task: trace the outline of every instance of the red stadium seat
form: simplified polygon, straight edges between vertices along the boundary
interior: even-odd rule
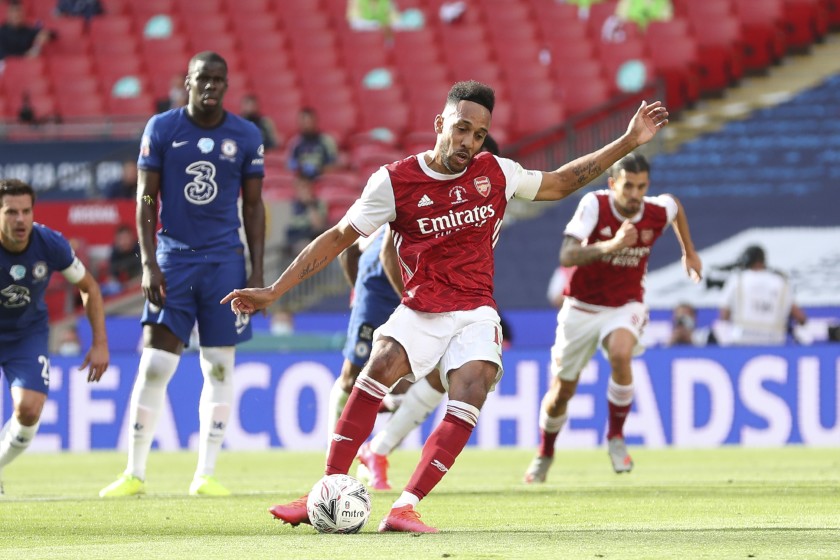
[[[676,36],[668,39],[666,44],[659,40],[650,39],[647,43],[647,54],[653,65],[655,73],[663,79],[665,84],[665,100],[671,113],[675,115],[682,109],[692,105],[700,97],[699,66],[696,43],[688,36]]]
[[[86,55],[90,50],[90,42],[87,35],[84,31],[84,21],[80,18],[59,18],[51,20],[48,24],[48,28],[55,33],[55,37],[48,44],[46,50],[47,54],[51,54],[55,53],[65,55]]]
[[[604,80],[592,79],[593,80],[580,81],[560,91],[560,98],[564,105],[569,116],[582,113],[604,104],[610,99],[610,89],[608,85]]]
[[[734,7],[742,26],[744,42],[743,62],[745,70],[760,71],[771,65],[779,63],[786,52],[786,40],[784,16],[784,0],[765,0],[759,4],[753,0],[733,0]]]
[[[716,94],[737,83],[743,75],[743,66],[742,57],[744,52],[740,35],[740,24],[734,17],[727,16],[727,18],[716,19],[700,24],[692,22],[693,34],[698,46],[698,60],[700,67],[700,82],[701,92]]]
[[[148,118],[154,113],[155,106],[153,97],[147,94],[143,94],[139,96],[130,98],[124,98],[106,97],[106,110],[109,115],[126,116],[134,116]]]
[[[520,103],[516,104],[514,109],[515,113],[514,127],[513,132],[516,138],[524,137],[533,134],[561,125],[564,121],[566,117],[565,110],[562,104],[550,99],[545,99],[538,102],[528,103]]]
[[[64,120],[69,120],[82,117],[86,118],[95,117],[101,117],[105,112],[105,108],[101,96],[94,91],[90,93],[71,95],[59,95],[57,98],[58,112]]]
[[[820,0],[784,0],[784,17],[786,33],[786,41],[789,49],[800,52],[808,50],[812,44],[826,36],[828,25],[828,14]]]
[[[91,39],[95,46],[100,43],[108,42],[115,38],[134,37],[136,33],[142,32],[142,29],[135,31],[133,27],[132,19],[128,16],[107,14],[102,16],[94,18],[90,21],[89,34]]]

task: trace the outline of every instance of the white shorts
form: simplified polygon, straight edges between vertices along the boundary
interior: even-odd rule
[[[616,308],[589,305],[567,297],[558,314],[558,323],[555,342],[551,350],[552,363],[551,368],[552,374],[568,381],[576,380],[599,346],[605,352],[604,341],[609,334],[618,329],[626,329],[634,335],[637,341],[633,351],[634,356],[641,354],[645,350],[640,341],[648,315],[646,306],[638,302],[631,302]]]
[[[499,315],[493,307],[484,306],[473,310],[438,313],[427,313],[416,311],[400,304],[385,324],[376,329],[373,336],[374,343],[381,337],[391,337],[402,345],[408,357],[412,372],[407,378],[411,381],[424,377],[437,368],[440,372],[444,387],[448,390],[448,373],[472,361],[488,361],[497,365],[498,370],[494,386],[503,374],[502,358],[502,339]]]

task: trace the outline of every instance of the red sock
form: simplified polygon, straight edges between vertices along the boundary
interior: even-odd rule
[[[608,401],[609,418],[607,438],[608,440],[614,437],[623,437],[623,427],[627,416],[633,403],[623,406],[619,406]]]
[[[335,428],[328,455],[325,473],[327,475],[338,474],[347,474],[361,446],[372,432],[381,401],[384,396],[375,396],[365,390],[361,390],[358,386],[354,386]]]
[[[429,437],[423,449],[420,461],[405,490],[410,493],[415,495],[422,499],[433,489],[453,465],[456,458],[464,448],[473,430],[474,426],[448,412],[440,424]]]
[[[560,432],[547,432],[541,428],[540,433],[540,444],[538,452],[538,456],[549,457],[553,457],[555,452],[555,442]]]

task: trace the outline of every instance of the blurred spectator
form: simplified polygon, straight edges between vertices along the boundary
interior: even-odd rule
[[[297,254],[326,229],[327,215],[327,204],[315,194],[312,181],[304,177],[298,177],[295,182],[295,197],[291,202],[291,210],[292,214],[288,222],[286,230],[286,240],[285,251],[288,256]]]
[[[447,24],[452,24],[458,22],[465,12],[467,8],[466,2],[462,1],[456,1],[452,2],[445,2],[440,5],[438,14],[441,21]]]
[[[123,162],[123,171],[121,179],[110,182],[104,188],[104,196],[108,199],[134,199],[136,196],[138,173],[137,162],[133,160],[127,160]]]
[[[133,228],[124,224],[117,227],[110,253],[108,266],[109,282],[103,284],[103,293],[105,290],[104,286],[108,284],[115,294],[121,292],[127,283],[134,279],[139,277],[142,271],[139,244],[136,238]]]
[[[39,25],[29,25],[25,23],[23,8],[21,4],[15,1],[9,3],[6,14],[6,20],[0,27],[0,59],[9,56],[28,56],[33,57],[39,54],[43,45],[47,43],[52,36],[51,32]]]
[[[172,109],[184,106],[186,104],[188,95],[185,84],[185,76],[178,74],[172,76],[167,96],[156,100],[155,105],[157,113],[161,113]]]
[[[381,29],[389,35],[391,29],[399,20],[399,13],[392,1],[393,0],[348,0],[347,9],[347,19],[351,29],[358,31],[378,30]]]
[[[80,338],[78,332],[77,326],[73,324],[61,330],[58,338],[56,351],[58,355],[65,356],[76,356],[80,355],[82,350]]]
[[[670,21],[673,17],[673,8],[671,0],[619,0],[616,10],[616,14],[621,20],[635,22],[643,32],[651,21]]]
[[[277,131],[273,120],[260,112],[259,103],[255,95],[250,94],[243,97],[241,101],[240,116],[252,122],[258,127],[262,134],[264,148],[267,150],[277,147],[279,144]]]
[[[294,334],[294,318],[292,314],[289,310],[280,308],[275,311],[271,316],[270,323],[270,331],[273,336],[285,336]]]
[[[693,306],[687,303],[681,303],[674,308],[672,319],[672,328],[669,346],[678,346],[682,345],[699,346],[704,346],[715,343],[714,337],[709,329],[697,327],[697,311]]]
[[[31,104],[30,95],[28,92],[22,92],[21,105],[18,111],[18,122],[25,124],[38,124],[38,120],[35,113],[34,109]]]
[[[788,328],[791,318],[798,325],[804,325],[807,319],[806,314],[794,302],[792,289],[786,276],[780,272],[767,268],[764,249],[757,245],[752,245],[745,250],[740,259],[741,270],[734,272],[727,280],[723,288],[719,330],[716,336],[721,344],[744,345],[780,345],[786,342]]]
[[[77,16],[82,17],[86,20],[91,20],[94,16],[103,14],[104,10],[99,0],[58,0],[56,8],[56,12],[60,15],[71,16]]]
[[[302,108],[298,115],[299,133],[290,141],[289,148],[288,165],[290,170],[302,177],[310,180],[314,180],[327,170],[335,166],[338,156],[338,152],[335,140],[330,136],[320,131],[318,127],[317,114],[313,108]]]

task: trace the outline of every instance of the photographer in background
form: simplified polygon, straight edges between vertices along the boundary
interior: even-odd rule
[[[717,337],[723,345],[782,345],[786,343],[789,323],[792,319],[798,327],[807,322],[806,313],[794,303],[792,287],[787,277],[780,272],[767,268],[764,249],[756,244],[746,248],[739,261],[741,269],[733,273],[727,280],[723,288],[719,318],[721,323]]]

